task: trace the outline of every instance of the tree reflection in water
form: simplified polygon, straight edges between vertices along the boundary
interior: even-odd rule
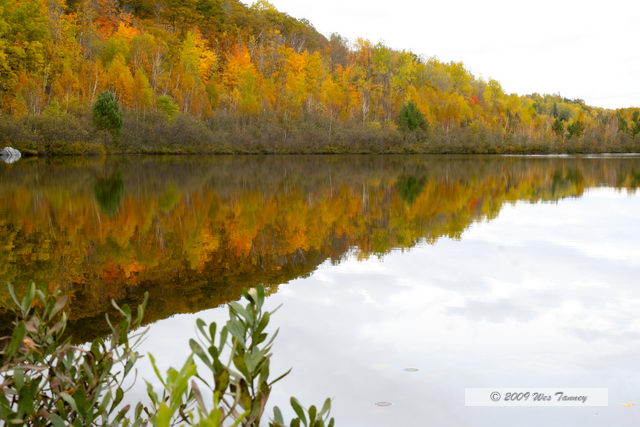
[[[65,290],[71,297],[71,328],[79,341],[104,333],[102,318],[111,309],[109,299],[136,306],[147,290],[151,294],[146,321],[150,322],[184,312],[194,312],[238,299],[245,287],[263,283],[275,291],[277,285],[308,274],[327,259],[337,263],[349,253],[364,258],[383,255],[396,248],[409,248],[422,241],[432,243],[444,236],[456,238],[474,221],[495,219],[504,203],[552,201],[581,195],[588,187],[607,186],[633,191],[640,183],[640,158],[548,158],[391,156],[273,157],[129,157],[102,159],[40,160],[25,161],[0,170],[0,283],[11,282],[19,288],[32,280]],[[0,306],[7,306],[9,294],[0,292]],[[104,170],[115,171],[105,177]]]

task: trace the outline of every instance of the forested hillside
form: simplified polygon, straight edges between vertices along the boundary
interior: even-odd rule
[[[518,95],[505,93],[498,81],[475,78],[460,62],[446,63],[364,40],[351,43],[335,34],[328,38],[317,32],[309,22],[284,15],[264,0],[249,6],[235,0],[0,0],[0,143],[39,153],[124,152],[569,152],[639,151],[640,147],[640,109],[607,110],[556,95]]]

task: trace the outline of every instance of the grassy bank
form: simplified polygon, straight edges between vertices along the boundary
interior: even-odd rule
[[[172,121],[159,114],[149,113],[126,117],[122,128],[118,135],[95,130],[90,115],[42,115],[17,118],[6,116],[0,117],[0,146],[12,146],[22,151],[24,155],[50,156],[67,155],[93,155],[122,153],[141,154],[312,154],[367,153],[482,154],[621,153],[640,152],[640,138],[618,134],[613,138],[591,132],[575,138],[534,138],[522,133],[494,132],[472,127],[435,128],[414,132],[402,132],[393,126],[352,122],[331,123],[320,117],[308,117],[295,121],[284,121],[279,117],[239,118],[221,114],[206,120],[199,120],[189,115],[177,115]]]

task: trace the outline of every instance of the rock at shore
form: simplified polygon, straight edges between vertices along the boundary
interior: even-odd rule
[[[20,151],[11,147],[6,147],[0,150],[0,160],[6,163],[13,163],[17,161],[21,158],[21,154]]]

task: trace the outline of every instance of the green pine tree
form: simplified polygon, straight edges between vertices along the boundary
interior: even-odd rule
[[[619,132],[624,133],[626,133],[628,130],[628,124],[624,117],[619,113],[617,115],[618,124],[618,128]]]
[[[410,131],[425,130],[428,128],[428,124],[423,114],[418,109],[413,101],[409,101],[401,108],[397,122],[399,129],[403,131]]]
[[[556,118],[552,126],[552,129],[555,134],[560,137],[564,135],[564,125],[560,119]]]
[[[567,129],[569,136],[569,138],[576,136],[576,137],[580,137],[584,132],[586,127],[584,123],[578,120],[576,120],[568,126],[567,125]]]
[[[639,133],[640,135],[640,111],[635,110],[632,116],[632,118],[633,124],[630,130],[632,135],[635,138]]]
[[[99,130],[108,131],[115,135],[119,133],[123,124],[122,113],[112,92],[104,91],[99,95],[97,100],[93,107],[93,120],[95,127]]]

